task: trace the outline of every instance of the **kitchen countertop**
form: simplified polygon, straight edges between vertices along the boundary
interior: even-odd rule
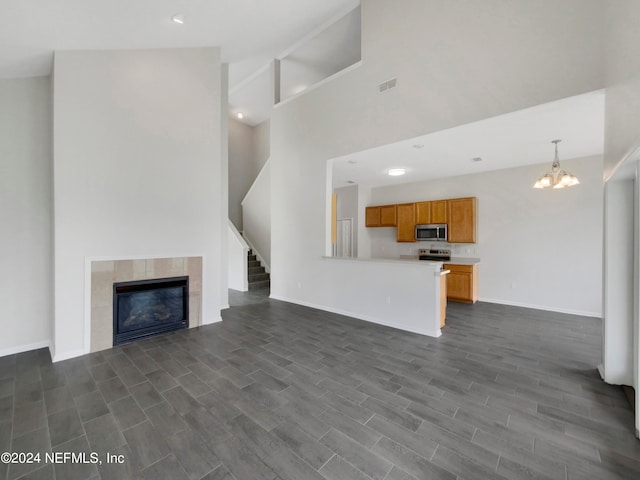
[[[462,257],[451,257],[451,259],[442,261],[438,260],[422,260],[422,262],[432,262],[449,264],[456,265],[477,265],[481,263],[480,258]],[[413,260],[420,261],[418,255],[400,255],[400,260],[405,261],[409,261]]]
[[[415,265],[416,263],[417,257],[413,258],[375,258],[369,257],[365,258],[345,257],[337,257],[323,256],[322,259],[329,260],[341,261],[346,262],[361,262],[384,263]],[[439,267],[444,263],[440,261],[421,261],[420,263],[426,266]]]
[[[476,265],[481,263],[481,260],[479,258],[463,257],[451,257],[451,259],[447,261],[443,262],[447,264],[462,265]]]

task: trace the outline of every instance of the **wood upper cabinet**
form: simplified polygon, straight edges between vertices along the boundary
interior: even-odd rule
[[[415,242],[416,209],[416,203],[410,203],[408,204],[403,204],[397,205],[397,242]]]
[[[448,243],[476,243],[476,197],[468,197],[448,200]]]
[[[376,227],[380,226],[380,207],[366,207],[365,212],[365,223],[366,227]]]
[[[396,226],[396,205],[388,205],[386,206],[382,206],[366,207],[365,212],[365,223],[366,227],[373,227]]]
[[[389,205],[385,206],[380,206],[380,226],[397,226],[397,219],[396,215],[397,207],[396,205]]]
[[[416,224],[446,224],[448,215],[448,200],[436,200],[434,201],[416,202]]]
[[[367,227],[377,227],[398,226],[397,242],[415,242],[415,225],[430,224],[448,224],[448,243],[476,243],[476,227],[477,201],[475,197],[444,199],[407,204],[366,207],[365,215]]]
[[[475,303],[478,298],[478,265],[459,265],[445,264],[444,268],[451,271],[447,276],[447,299],[453,301],[465,303]]]
[[[435,224],[448,224],[448,200],[437,200],[430,202],[430,223]]]
[[[425,201],[427,202],[420,202],[416,203],[416,224],[421,225],[433,223],[431,221],[431,202]]]

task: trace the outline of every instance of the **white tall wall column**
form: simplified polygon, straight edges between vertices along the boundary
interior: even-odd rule
[[[606,85],[605,122],[605,167],[604,178],[608,179],[614,176],[618,167],[628,161],[632,155],[636,155],[640,148],[640,133],[638,126],[640,119],[640,64],[637,60],[640,55],[640,31],[637,27],[640,22],[640,2],[633,0],[618,0],[614,2],[604,2],[604,73]],[[633,357],[635,361],[633,384],[636,390],[636,406],[635,410],[636,434],[640,436],[640,362],[639,358],[640,340],[640,332],[636,307],[635,332],[636,342],[633,348]],[[637,306],[640,293],[636,287],[632,300]],[[638,263],[638,256],[636,252],[636,257],[627,255],[625,261]],[[605,262],[612,256],[620,255],[615,252],[610,252],[605,249]],[[637,252],[639,240],[636,228],[635,243]],[[609,286],[605,285],[605,290],[615,288],[615,283]],[[609,353],[604,351],[603,356],[603,363]],[[637,222],[640,212],[636,212],[635,217]]]
[[[86,353],[89,348],[87,296],[91,293],[90,276],[86,275],[86,258],[116,259],[202,257],[202,324],[220,321],[220,309],[224,306],[227,274],[225,256],[227,217],[226,155],[225,102],[224,72],[217,48],[191,49],[57,52],[55,57],[54,98],[54,214],[55,308],[54,360],[58,360]]]
[[[1,316],[4,327],[0,340],[0,356],[49,346],[51,331],[52,289],[51,220],[51,86],[49,77],[38,78],[0,80],[0,263],[2,267],[2,277],[0,291]]]
[[[606,184],[605,191],[604,251],[603,304],[603,362],[600,368],[601,374],[605,381],[612,384],[634,385],[634,355],[633,351],[634,337],[634,264],[630,260],[634,258],[634,180],[611,181]]]

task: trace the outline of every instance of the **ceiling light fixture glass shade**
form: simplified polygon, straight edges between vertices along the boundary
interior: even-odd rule
[[[558,154],[558,143],[562,140],[555,140],[550,143],[555,143],[555,155],[551,171],[539,178],[536,182],[533,187],[541,189],[543,188],[552,187],[556,189],[577,185],[580,183],[576,177],[570,173],[560,169],[560,166]]]
[[[390,176],[400,176],[405,174],[406,172],[407,171],[403,168],[397,168],[393,169],[389,169],[386,173]]]

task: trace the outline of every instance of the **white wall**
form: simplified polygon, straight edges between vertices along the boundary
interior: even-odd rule
[[[263,167],[260,173],[254,182],[242,203],[243,213],[243,235],[256,252],[260,259],[264,264],[267,271],[271,271],[271,238],[272,226],[271,197],[272,193],[271,182],[271,165],[269,160]]]
[[[405,203],[418,201],[473,196],[477,197],[477,244],[451,244],[453,257],[480,257],[482,262],[479,268],[479,300],[601,317],[602,311],[601,295],[602,285],[602,247],[603,187],[602,176],[603,160],[600,156],[571,160],[562,160],[562,166],[577,176],[581,182],[580,186],[559,190],[540,190],[532,188],[533,182],[549,169],[550,163],[448,178],[434,181],[412,183],[373,189],[371,204]],[[370,236],[372,257],[398,257],[402,254],[417,254],[418,248],[431,248],[429,242],[397,243],[395,228],[369,228],[366,233]],[[449,244],[435,244],[444,247]]]
[[[249,248],[244,240],[231,221],[229,220],[227,239],[228,265],[228,288],[234,289],[240,291],[248,291],[248,265],[247,256]]]
[[[226,93],[221,78],[222,69],[217,48],[194,49],[56,52],[54,68],[54,246],[55,274],[54,343],[56,360],[80,354],[86,351],[84,330],[85,266],[86,257],[135,258],[193,256],[203,256],[203,285],[202,314],[203,324],[219,321],[223,286],[228,271],[223,261],[227,219],[226,203],[227,189],[225,146],[226,138],[221,138],[227,114],[221,114]]]
[[[640,64],[637,60],[640,56],[640,31],[637,27],[640,22],[640,3],[636,0],[618,0],[605,2],[605,7],[605,71],[606,89],[605,112],[606,127],[605,132],[605,179],[610,178],[619,164],[640,147],[640,90]]]
[[[0,356],[42,347],[49,345],[52,301],[51,206],[51,86],[49,77],[22,79],[0,80],[0,263],[2,267],[2,282],[0,289],[1,316],[4,328],[0,341]]]
[[[334,189],[334,193],[336,194],[337,206],[337,219],[352,219],[352,257],[358,257],[358,225],[359,221],[358,186],[353,184],[352,186],[342,187]]]
[[[634,273],[634,262],[628,260],[634,258],[634,179],[616,181],[612,180],[607,183],[605,188],[604,257],[604,284],[603,361],[601,372],[606,382],[614,384],[633,385],[633,357]]]
[[[311,38],[303,39],[300,44],[295,46],[285,57],[280,60],[280,97],[284,100],[297,94],[338,72],[361,60],[361,9],[357,7],[315,35],[311,34]]]
[[[241,203],[248,190],[259,172],[256,168],[255,156],[256,156],[254,134],[254,128],[229,117],[229,218],[238,230],[242,230],[242,210]]]
[[[601,1],[568,0],[560,3],[553,1],[502,1],[464,2],[412,0],[393,2],[382,0],[363,0],[362,5],[363,65],[275,108],[271,121],[272,219],[272,294],[292,299],[304,299],[313,303],[328,290],[337,294],[329,277],[316,268],[326,248],[326,160],[336,157],[538,104],[602,88],[601,41]],[[377,84],[394,76],[398,78],[398,89],[381,95],[377,93]]]
[[[243,230],[242,208],[241,203],[247,193],[269,157],[269,120],[252,127],[229,117],[229,218],[239,231]]]
[[[334,257],[327,257],[315,264],[313,274],[330,280],[331,288],[323,288],[317,295],[291,298],[280,296],[272,292],[271,297],[320,309],[407,331],[435,337],[441,336],[440,321],[440,264],[424,262],[376,260],[364,260]],[[300,291],[309,292],[301,282],[297,287]]]
[[[255,167],[253,171],[260,172],[269,158],[270,156],[270,121],[266,121],[259,124],[254,127],[254,148],[255,154],[254,161]]]
[[[640,22],[640,3],[634,0],[618,0],[614,2],[605,2],[604,18],[605,34],[604,48],[606,89],[605,112],[605,179],[613,178],[617,168],[636,161],[635,187],[637,191],[637,157],[640,151],[640,131],[637,126],[640,122],[640,64],[637,60],[640,55],[640,31],[637,27]],[[632,376],[632,384],[636,392],[635,418],[636,422],[636,435],[640,438],[640,396],[638,392],[640,388],[640,318],[638,317],[639,289],[636,276],[634,302],[636,306],[632,322],[634,331],[633,361]],[[619,330],[617,338],[609,338],[612,344],[623,343],[628,339],[623,337],[629,326],[625,329]],[[637,253],[640,249],[640,238],[637,225],[633,237],[634,249]],[[603,363],[607,364],[607,357],[618,354],[605,345],[603,356]],[[627,253],[621,261],[632,263],[638,261],[638,257]],[[640,222],[640,208],[636,200],[634,217],[636,222]],[[605,250],[605,263],[612,254]],[[623,272],[614,272],[621,276]],[[612,288],[612,284],[605,287]]]

